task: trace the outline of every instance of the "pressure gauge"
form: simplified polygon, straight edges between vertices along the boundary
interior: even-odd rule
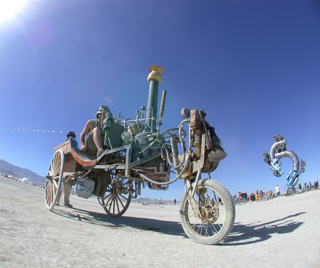
[[[125,141],[129,140],[131,135],[130,134],[129,132],[125,131],[121,134],[121,138]]]

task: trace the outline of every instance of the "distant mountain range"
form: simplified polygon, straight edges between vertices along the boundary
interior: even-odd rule
[[[30,179],[33,183],[41,185],[44,185],[45,183],[45,178],[39,175],[28,169],[19,167],[11,164],[1,159],[0,160],[0,174],[5,175],[10,175],[15,179],[26,178]]]

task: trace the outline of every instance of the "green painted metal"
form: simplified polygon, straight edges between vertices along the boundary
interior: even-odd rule
[[[146,132],[156,132],[156,122],[153,118],[157,119],[157,112],[158,96],[158,92],[159,82],[155,80],[150,80],[149,85],[149,92],[147,108],[146,115]]]

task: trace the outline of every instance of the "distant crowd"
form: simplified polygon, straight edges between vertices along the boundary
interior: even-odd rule
[[[272,199],[276,197],[281,195],[280,187],[278,185],[275,187],[275,191],[271,190],[265,192],[261,190],[257,189],[255,193],[250,193],[250,195],[247,194],[239,191],[233,198],[236,204],[241,204],[239,203],[247,202],[262,201]],[[295,190],[295,193],[301,194],[301,193],[313,190],[317,190],[319,189],[319,185],[318,181],[317,181],[312,184],[311,182],[302,184],[299,182]],[[283,193],[284,196],[287,193]]]

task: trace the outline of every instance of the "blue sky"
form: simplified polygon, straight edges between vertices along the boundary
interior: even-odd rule
[[[158,65],[164,68],[163,80],[158,91],[167,90],[167,98],[162,130],[176,127],[182,119],[180,112],[183,107],[206,110],[209,123],[214,126],[228,156],[210,176],[222,183],[234,194],[238,191],[251,193],[257,189],[267,190],[272,189],[278,184],[283,190],[286,175],[292,167],[291,159],[283,159],[284,176],[280,178],[275,178],[263,160],[262,153],[270,150],[274,136],[281,132],[288,142],[287,148],[292,150],[307,163],[306,170],[300,177],[302,182],[313,182],[319,178],[319,166],[320,62],[320,1],[272,0],[224,0],[197,1],[181,0],[144,1],[140,0],[29,0],[22,10],[11,19],[0,23],[0,158],[45,176],[53,153],[53,148],[63,142],[67,131],[75,130],[78,140],[86,121],[94,117],[99,105],[108,105],[115,116],[120,111],[126,117],[134,117],[135,111],[147,103],[149,86],[147,80],[148,70],[151,65]],[[171,185],[168,191],[162,192],[143,189],[142,197],[181,199],[184,187],[181,181]]]

